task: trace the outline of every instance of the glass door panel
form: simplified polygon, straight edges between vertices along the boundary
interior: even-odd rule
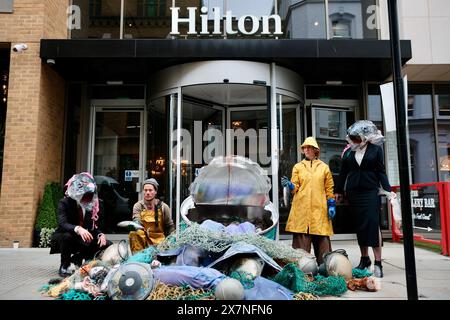
[[[204,101],[199,101],[189,96],[190,90],[186,87],[183,91],[182,116],[182,127],[183,131],[182,144],[183,148],[181,164],[181,202],[190,195],[189,187],[198,174],[200,168],[210,162],[213,158],[224,154],[223,147],[223,137],[222,139],[224,111],[223,107],[213,105]],[[209,145],[211,150],[207,149]]]
[[[170,100],[170,96],[163,96],[151,102],[148,109],[147,120],[146,142],[147,146],[146,171],[144,175],[144,179],[151,178],[155,178],[159,184],[158,193],[157,197],[161,200],[170,205],[168,166],[168,148],[169,144],[168,115]]]
[[[347,144],[346,137],[346,131],[349,126],[354,123],[355,119],[353,108],[340,108],[332,106],[327,107],[323,106],[317,107],[312,105],[312,114],[313,136],[315,136],[320,148],[320,159],[328,165],[333,176],[334,183],[336,184],[339,175],[341,164],[341,155],[343,150]],[[337,206],[337,214],[333,221],[333,225],[334,233],[353,233],[352,227],[347,215],[345,213],[349,210],[348,205],[345,201]]]
[[[93,150],[93,173],[98,186],[99,199],[103,200],[105,220],[104,232],[110,233],[123,232],[127,232],[122,228],[118,228],[117,223],[124,220],[131,220],[132,214],[132,207],[138,199],[138,193],[137,191],[140,174],[139,169],[140,167],[141,123],[141,112],[119,111],[101,111],[97,110],[95,114],[95,134]]]
[[[178,163],[179,163],[177,152],[178,144],[177,142],[179,139],[177,130],[178,126],[178,94],[174,93],[168,95],[169,103],[169,133],[170,137],[169,164],[169,195],[170,205],[172,209],[172,215],[175,214],[177,229],[178,231],[179,221],[179,205],[181,205],[179,194],[177,191],[178,172],[180,172]]]
[[[320,159],[329,165],[335,181],[339,173],[341,161],[341,153],[347,144],[346,137],[346,131],[348,126],[354,123],[354,112],[347,110],[315,108],[313,110],[313,134],[316,138],[321,150]]]
[[[249,158],[260,165],[263,169],[271,166],[271,160],[269,152],[269,143],[268,136],[270,131],[268,128],[268,112],[266,107],[262,108],[248,108],[242,107],[242,108],[230,110],[230,129],[232,129],[234,133],[229,143],[231,148],[231,154],[243,156]]]
[[[279,94],[277,96],[277,122],[279,141],[279,179],[283,176],[290,178],[292,174],[292,170],[294,166],[298,161],[299,157],[299,142],[302,138],[301,129],[301,125],[303,122],[303,114],[299,99]],[[278,196],[279,202],[278,206],[279,210],[280,233],[285,233],[285,226],[291,209],[292,197],[289,192],[285,191],[279,180],[278,189]]]

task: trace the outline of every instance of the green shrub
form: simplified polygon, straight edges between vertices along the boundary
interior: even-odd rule
[[[40,232],[40,236],[39,247],[41,248],[45,248],[50,247],[51,243],[51,238],[56,229],[54,228],[44,228],[46,227],[42,228]]]
[[[53,229],[57,228],[58,224],[57,219],[57,210],[59,201],[63,196],[63,192],[61,187],[59,183],[53,182],[48,182],[45,187],[41,203],[39,207],[38,215],[36,220],[35,229],[39,231],[44,228]]]

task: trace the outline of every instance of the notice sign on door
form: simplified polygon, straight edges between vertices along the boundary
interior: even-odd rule
[[[124,181],[132,181],[133,178],[139,178],[139,170],[125,170],[124,173]]]

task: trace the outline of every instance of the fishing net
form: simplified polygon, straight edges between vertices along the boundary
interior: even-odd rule
[[[150,246],[150,247],[138,252],[130,257],[126,260],[127,264],[129,262],[137,262],[150,264],[155,258],[158,252],[158,251],[154,246]]]
[[[239,281],[245,289],[249,289],[254,287],[254,281],[255,277],[250,273],[243,271],[234,271],[230,274],[230,278],[233,278]]]
[[[306,276],[294,263],[288,263],[272,280],[297,293],[301,292],[308,293],[319,296],[329,295],[338,296],[347,291],[347,285],[345,279],[340,276],[337,277],[333,276],[325,277],[318,275],[313,278]]]
[[[355,278],[362,278],[369,277],[373,274],[371,272],[366,269],[361,269],[356,268],[352,269],[352,277]]]
[[[71,289],[66,292],[61,294],[58,299],[59,300],[93,300],[92,296],[90,294],[79,291],[72,289]]]
[[[198,224],[193,222],[190,227],[187,228],[180,232],[178,240],[171,238],[165,240],[158,245],[157,248],[161,252],[177,248],[183,245],[190,245],[201,248],[208,251],[215,252],[222,252],[228,248],[234,243],[242,241],[255,246],[259,248],[272,258],[289,261],[296,261],[307,255],[306,251],[295,249],[283,243],[275,241],[259,235],[246,233],[238,234],[230,234],[223,232],[215,232],[202,227]]]

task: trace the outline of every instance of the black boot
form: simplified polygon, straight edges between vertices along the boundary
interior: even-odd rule
[[[67,270],[70,264],[64,263],[62,263],[58,271],[59,276],[60,276],[64,278],[69,276],[73,274]]]
[[[371,261],[369,257],[367,256],[362,256],[359,264],[356,268],[359,269],[363,270],[367,268],[371,265]]]
[[[83,256],[82,258],[81,253],[77,252],[78,253],[73,254],[71,258],[71,262],[77,267],[81,267],[83,260]]]

